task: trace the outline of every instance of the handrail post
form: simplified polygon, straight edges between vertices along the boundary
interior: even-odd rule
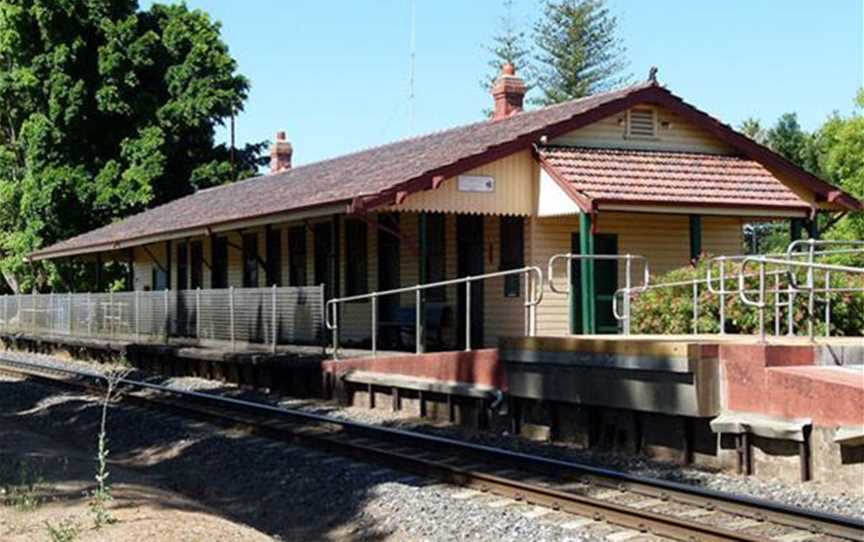
[[[693,298],[693,312],[692,333],[697,336],[698,333],[699,303],[699,291],[698,282],[693,282],[692,288]]]
[[[271,337],[272,345],[271,350],[274,355],[277,349],[277,330],[276,332],[277,324],[277,286],[272,284],[271,299],[271,309],[272,313],[271,326]]]
[[[471,276],[466,277],[465,286],[465,307],[466,312],[465,316],[466,318],[465,329],[465,352],[471,351]]]
[[[760,261],[759,276],[759,314],[760,336],[761,342],[765,342],[766,335],[765,326],[765,315],[766,311],[765,292],[766,264],[764,259]]]
[[[787,336],[791,337],[795,335],[794,319],[794,315],[795,293],[794,286],[790,283],[787,288],[788,293],[787,308]]]
[[[719,335],[725,335],[725,327],[726,317],[725,312],[726,308],[725,267],[726,269],[725,260],[720,260],[720,274],[719,307],[719,316],[720,320],[719,331]],[[710,281],[709,283],[709,289],[710,287]]]
[[[631,308],[630,289],[632,285],[631,275],[632,267],[632,256],[627,253],[625,261],[625,280],[624,305],[624,312],[623,331],[624,335],[630,335],[631,331]]]
[[[113,290],[109,290],[109,295],[108,308],[109,316],[108,320],[110,327],[111,325],[109,335],[113,337],[116,332],[116,323],[115,319],[116,315],[113,300]]]
[[[423,297],[421,289],[417,289],[415,297],[415,312],[416,310],[415,319],[415,354],[422,354],[425,349],[424,333],[425,333],[423,322]]]
[[[830,337],[831,333],[831,304],[832,300],[830,283],[831,281],[831,272],[826,270],[825,275],[825,337]]]
[[[36,332],[36,293],[34,289],[31,293],[31,332],[34,333]]]
[[[807,273],[807,282],[809,290],[808,301],[808,334],[811,340],[813,340],[815,333],[814,319],[815,305],[815,273],[813,269],[815,244],[813,239],[809,239],[808,250],[808,263],[811,264],[808,268]]]
[[[235,308],[234,287],[230,285],[229,290],[229,323],[230,331],[229,329],[230,338],[231,352],[235,351],[236,346],[235,325]]]
[[[376,292],[371,299],[371,340],[372,356],[377,358],[377,344],[378,334],[377,330],[378,326],[378,297]]]
[[[68,291],[67,296],[67,308],[68,328],[68,332],[71,337],[74,332],[73,304],[73,300],[72,293]]]
[[[780,309],[780,281],[779,274],[775,274],[774,277],[775,288],[774,297],[774,333],[775,337],[780,335],[780,322],[781,318]]]
[[[54,330],[54,324],[56,319],[54,315],[55,305],[54,301],[55,299],[53,290],[49,295],[49,303],[50,307],[48,313],[49,320],[48,323],[48,329],[49,333],[53,334]]]

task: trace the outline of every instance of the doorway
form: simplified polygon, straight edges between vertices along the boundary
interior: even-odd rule
[[[613,313],[613,300],[618,287],[618,260],[594,260],[594,276],[595,332],[601,334],[619,334],[619,324]],[[586,334],[586,327],[582,317],[582,305],[585,294],[582,290],[581,281],[581,268],[579,260],[571,260],[571,271],[571,332],[575,334]],[[618,255],[618,237],[614,234],[594,234],[594,253],[598,255]],[[580,254],[579,232],[571,234],[571,253]]]
[[[385,213],[378,215],[378,260],[377,291],[383,291],[395,289],[400,287],[400,230],[399,215],[395,213]],[[400,301],[399,294],[385,296],[378,299],[378,342],[381,348],[394,349],[400,346],[400,330],[398,324]]]
[[[475,215],[457,215],[457,277],[482,275],[484,271],[484,238],[483,217]],[[484,324],[483,320],[484,308],[484,285],[482,281],[476,281],[471,284],[471,343],[470,348],[480,348],[484,343]],[[460,347],[465,348],[466,344],[466,303],[465,288],[464,284],[458,286],[457,335]]]

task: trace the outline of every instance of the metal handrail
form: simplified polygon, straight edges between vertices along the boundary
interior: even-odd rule
[[[650,265],[648,259],[642,255],[626,254],[619,255],[597,254],[586,255],[567,253],[562,253],[551,256],[547,265],[549,287],[552,292],[562,294],[569,294],[569,285],[567,290],[559,290],[555,285],[554,267],[556,262],[560,260],[565,260],[569,262],[574,260],[607,261],[611,260],[618,261],[625,261],[625,289],[629,292],[636,292],[643,291],[650,282]],[[613,311],[617,320],[622,321],[623,333],[629,336],[631,327],[630,310],[630,298],[628,294],[624,299],[624,313],[620,318],[617,312],[617,290],[613,298]],[[643,265],[643,280],[641,285],[633,288],[632,268],[633,262],[639,260]],[[571,284],[572,276],[571,266],[567,265],[567,284]]]
[[[466,304],[466,321],[465,325],[466,351],[471,351],[471,282],[516,275],[524,275],[526,279],[525,289],[526,335],[533,336],[536,332],[536,307],[543,299],[543,273],[539,267],[531,266],[517,269],[507,270],[428,283],[331,299],[326,302],[324,321],[326,327],[333,333],[333,359],[338,359],[339,346],[339,324],[338,305],[362,300],[371,299],[372,355],[377,356],[378,299],[384,296],[415,292],[415,353],[419,354],[424,352],[424,342],[422,322],[423,306],[422,292],[429,289],[461,284],[465,284]],[[532,274],[537,279],[531,282]]]
[[[819,263],[811,261],[804,262],[790,259],[775,258],[764,256],[751,256],[743,260],[739,274],[739,295],[743,304],[759,309],[760,319],[760,339],[765,340],[765,310],[767,306],[765,284],[766,264],[779,265],[789,268],[790,283],[789,292],[796,292],[807,291],[810,295],[808,306],[808,313],[812,316],[809,320],[808,333],[811,339],[815,336],[815,331],[812,319],[814,312],[814,295],[816,291],[814,279],[815,271],[820,270],[828,273],[833,272],[864,274],[864,268],[832,264]],[[747,266],[755,263],[759,265],[758,277],[759,275],[758,301],[748,298],[745,286]],[[793,283],[791,278],[794,274],[791,268],[802,268],[806,270],[808,275],[807,286],[803,289]],[[824,289],[826,296],[830,296],[830,285]]]

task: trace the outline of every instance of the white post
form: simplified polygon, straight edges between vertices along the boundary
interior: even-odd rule
[[[377,357],[377,335],[378,321],[377,323],[378,315],[378,300],[377,293],[373,293],[371,300],[371,345],[373,357]]]
[[[693,299],[693,313],[692,332],[694,335],[698,334],[699,303],[699,289],[698,282],[694,282],[692,287]]]
[[[812,266],[808,267],[807,276],[807,281],[809,290],[808,301],[808,334],[811,340],[814,338],[815,332],[814,321],[815,299],[815,295],[814,291],[815,287],[815,273],[812,265],[814,262],[814,255],[815,245],[812,238],[809,243],[808,262]]]
[[[632,256],[627,253],[625,260],[625,284],[623,304],[624,304],[624,314],[623,331],[624,335],[630,335],[631,331],[631,308],[630,289],[632,285],[631,275],[632,267]]]
[[[719,306],[720,318],[719,335],[725,335],[725,322],[726,318],[725,313],[726,305],[725,288],[726,284],[725,279],[725,269],[726,265],[725,260],[720,260],[720,291]]]
[[[271,313],[272,311],[271,328],[272,353],[276,354],[277,346],[277,286],[272,284],[271,299]]]
[[[765,314],[766,310],[765,295],[765,287],[766,269],[765,262],[761,260],[759,271],[759,315],[760,337],[761,341],[765,342]]]
[[[49,306],[50,306],[48,314],[49,319],[48,323],[49,333],[53,334],[54,330],[54,325],[55,319],[54,314],[55,306],[54,302],[55,296],[53,290],[49,295]]]
[[[36,294],[35,290],[31,292],[31,332],[35,334],[36,326]]]
[[[108,322],[110,326],[110,336],[114,336],[116,331],[117,323],[115,319],[117,316],[117,312],[115,309],[113,299],[113,290],[109,291],[108,314]]]
[[[787,335],[791,337],[795,335],[794,319],[794,315],[795,293],[793,285],[792,286],[791,282],[787,288],[788,292],[787,321]]]
[[[825,288],[826,292],[825,301],[825,336],[829,337],[831,333],[831,306],[832,298],[830,289],[831,275],[831,271],[826,271],[825,276]]]
[[[419,354],[423,353],[423,331],[421,321],[422,310],[423,312],[421,290],[417,289],[415,293],[415,353]]]
[[[779,274],[775,274],[774,277],[775,288],[774,297],[775,310],[774,311],[774,332],[775,336],[780,336],[780,322],[781,318],[780,307],[780,281]]]
[[[466,316],[465,329],[465,350],[466,352],[471,350],[471,277],[466,277],[465,288],[465,299],[466,311],[465,318]]]
[[[229,314],[230,336],[231,350],[234,351],[235,349],[235,310],[234,287],[230,285],[229,290]]]

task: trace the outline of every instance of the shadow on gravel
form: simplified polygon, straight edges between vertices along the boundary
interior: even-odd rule
[[[238,429],[217,430],[206,424],[116,404],[109,414],[109,440],[113,460],[128,469],[135,469],[146,463],[148,475],[156,475],[162,488],[173,490],[212,508],[226,519],[242,523],[283,540],[382,540],[394,530],[363,511],[372,496],[388,493],[387,483],[398,480],[406,485],[423,483],[416,479],[407,479],[404,474],[280,442],[264,440]],[[31,430],[50,435],[95,456],[96,433],[100,412],[99,405],[74,392],[67,392],[32,383],[0,382],[0,419],[11,416]],[[175,509],[184,507],[174,502],[153,504]],[[235,392],[237,388],[226,388],[222,391]],[[114,483],[124,482],[120,476]],[[48,480],[55,484],[64,480]]]

